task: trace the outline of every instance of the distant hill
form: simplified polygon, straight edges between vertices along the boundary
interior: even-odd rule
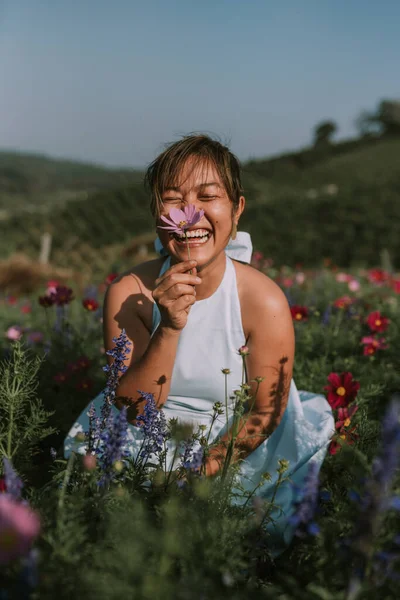
[[[364,264],[377,265],[382,249],[388,249],[395,265],[400,266],[400,241],[395,224],[400,222],[400,137],[369,137],[309,148],[275,157],[249,161],[243,164],[243,181],[247,202],[239,227],[250,232],[255,248],[274,258],[276,264],[320,264],[322,257],[329,257],[339,265]],[[18,250],[38,257],[41,233],[48,230],[53,236],[54,261],[61,265],[69,265],[73,254],[75,264],[97,260],[104,248],[125,244],[142,232],[155,230],[149,207],[149,200],[143,188],[143,173],[135,170],[113,169],[71,161],[55,160],[42,156],[0,152],[0,258]]]
[[[0,208],[18,207],[27,204],[36,204],[40,205],[48,203],[57,204],[74,198],[86,197],[87,193],[113,189],[141,181],[142,174],[139,170],[114,169],[88,163],[69,160],[51,158],[45,155],[7,151],[0,151]]]

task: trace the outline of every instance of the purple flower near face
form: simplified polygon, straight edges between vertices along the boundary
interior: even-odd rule
[[[158,226],[158,228],[167,230],[176,233],[184,233],[186,229],[188,229],[200,221],[204,214],[204,210],[197,211],[193,204],[185,206],[183,211],[180,209],[172,208],[169,213],[169,220],[166,216],[161,216],[161,220],[168,224],[168,226]]]
[[[4,478],[7,492],[13,499],[17,500],[21,500],[21,492],[23,487],[23,483],[13,467],[11,461],[5,457],[3,458],[4,474]]]
[[[317,463],[313,461],[310,463],[308,472],[305,478],[303,487],[293,485],[293,489],[295,490],[297,497],[294,503],[295,510],[293,514],[289,519],[289,523],[296,527],[295,535],[299,537],[305,537],[307,533],[311,535],[316,535],[319,531],[319,527],[313,520],[318,506],[319,488],[319,475],[318,477],[319,468]]]
[[[169,437],[169,433],[165,416],[163,411],[158,409],[155,402],[153,394],[144,392],[137,390],[138,392],[146,401],[143,414],[138,416],[136,420],[138,425],[142,429],[144,436],[143,446],[140,454],[142,458],[146,459],[152,454],[159,455],[164,449],[164,443]]]

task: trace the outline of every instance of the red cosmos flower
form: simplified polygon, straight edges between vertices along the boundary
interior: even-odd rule
[[[78,358],[76,362],[76,364],[79,368],[83,370],[89,368],[91,364],[91,362],[89,358],[85,356],[81,356],[83,357]]]
[[[361,339],[361,344],[364,344],[363,355],[371,355],[375,354],[377,350],[387,349],[389,345],[385,343],[387,339],[383,338],[377,338],[373,336],[366,336]]]
[[[18,299],[16,296],[11,295],[7,297],[7,302],[8,304],[13,306],[14,305],[17,303]]]
[[[0,493],[4,493],[7,491],[6,482],[5,484],[5,480],[2,476],[0,479]]]
[[[54,298],[53,299],[55,304],[59,306],[63,306],[68,304],[74,299],[73,290],[66,286],[58,285],[54,294],[53,292],[50,297]]]
[[[284,277],[282,281],[282,285],[285,287],[292,287],[294,282],[294,279],[291,277]]]
[[[54,305],[55,301],[52,295],[46,295],[42,296],[39,296],[38,300],[40,305],[44,307],[44,308],[48,308]]]
[[[384,284],[389,278],[390,276],[391,275],[382,269],[378,268],[376,269],[372,269],[368,271],[368,278],[369,282],[380,286],[380,285]]]
[[[254,251],[253,255],[251,260],[257,262],[261,261],[264,257],[263,253],[259,251]]]
[[[68,378],[68,375],[65,373],[57,373],[53,378],[54,381],[61,384],[66,382]]]
[[[389,322],[390,322],[388,318],[383,316],[379,311],[374,311],[368,315],[366,322],[368,325],[371,331],[376,332],[382,333],[387,329]]]
[[[339,374],[331,372],[327,379],[330,384],[323,388],[328,391],[328,402],[333,409],[337,409],[341,407],[346,407],[349,403],[355,399],[360,388],[360,382],[353,380],[353,375],[349,372],[344,372]]]
[[[24,304],[20,309],[22,314],[28,314],[32,312],[32,309],[30,304]]]
[[[87,391],[91,390],[92,386],[92,382],[90,379],[86,378],[84,378],[77,384],[76,389],[82,391]]]
[[[84,308],[89,311],[95,311],[99,308],[99,304],[95,299],[91,298],[85,298],[82,302]]]
[[[396,280],[393,280],[392,283],[392,287],[394,291],[396,294],[400,294],[400,279]]]
[[[357,411],[359,407],[356,404],[350,407],[338,407],[338,419],[335,424],[336,429],[340,430],[344,427],[348,427],[350,425],[351,419]]]
[[[345,427],[342,427],[336,436],[333,437],[328,448],[328,452],[332,455],[337,454],[342,448],[343,443],[350,445],[354,445],[355,441],[359,438],[359,435],[355,433],[357,426],[355,426],[350,430],[346,430]],[[342,441],[340,443],[339,439]]]
[[[293,305],[290,309],[293,320],[298,321],[303,321],[308,319],[308,311],[307,307],[298,305]]]
[[[118,274],[116,273],[111,273],[106,277],[105,282],[108,286],[109,285],[118,277]]]
[[[344,309],[351,305],[351,304],[356,300],[347,295],[345,295],[335,300],[333,304],[336,308],[339,308]]]

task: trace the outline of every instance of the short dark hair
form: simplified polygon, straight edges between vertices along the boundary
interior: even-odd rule
[[[162,203],[162,192],[169,187],[179,185],[178,176],[188,158],[195,157],[196,164],[206,162],[215,166],[227,193],[233,205],[234,213],[238,206],[240,197],[243,193],[241,178],[241,167],[238,158],[230,151],[228,147],[204,134],[189,134],[178,141],[167,145],[166,149],[150,164],[145,175],[145,184],[149,188],[151,196],[151,212],[154,217],[158,217],[161,211]]]

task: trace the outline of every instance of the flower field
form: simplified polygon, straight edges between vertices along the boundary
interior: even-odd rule
[[[127,414],[123,409],[115,419],[110,411],[124,355],[131,350],[123,332],[112,349],[113,365],[107,369],[101,322],[103,296],[115,273],[78,296],[73,288],[50,280],[38,297],[2,296],[0,303],[1,352],[0,387],[0,600],[94,598],[192,599],[243,598],[348,600],[400,598],[400,275],[381,267],[342,271],[328,260],[318,269],[303,269],[301,265],[275,268],[273,261],[254,251],[252,264],[280,284],[288,299],[296,335],[296,353],[293,377],[298,389],[325,394],[335,416],[335,427],[320,474],[311,466],[303,489],[297,489],[290,521],[296,528],[295,540],[281,556],[272,559],[266,527],[275,504],[234,486],[237,464],[225,464],[218,477],[208,478],[203,475],[203,460],[211,447],[206,430],[193,431],[165,419],[145,389],[146,409],[138,424],[143,433],[143,444],[136,460],[127,457],[125,450]],[[90,429],[76,444],[87,443],[86,456],[73,452],[67,461],[63,455],[63,441],[77,415],[103,389],[106,397],[101,414],[90,411]],[[172,438],[180,452],[176,469],[165,470],[165,447]],[[250,398],[244,381],[235,399],[235,416],[240,419]],[[289,464],[283,457],[278,468],[277,486],[287,479]],[[234,494],[248,495],[240,506],[231,502]],[[230,375],[221,363],[221,387]],[[223,414],[225,406],[215,403],[215,415]],[[238,350],[245,364],[246,348]]]

